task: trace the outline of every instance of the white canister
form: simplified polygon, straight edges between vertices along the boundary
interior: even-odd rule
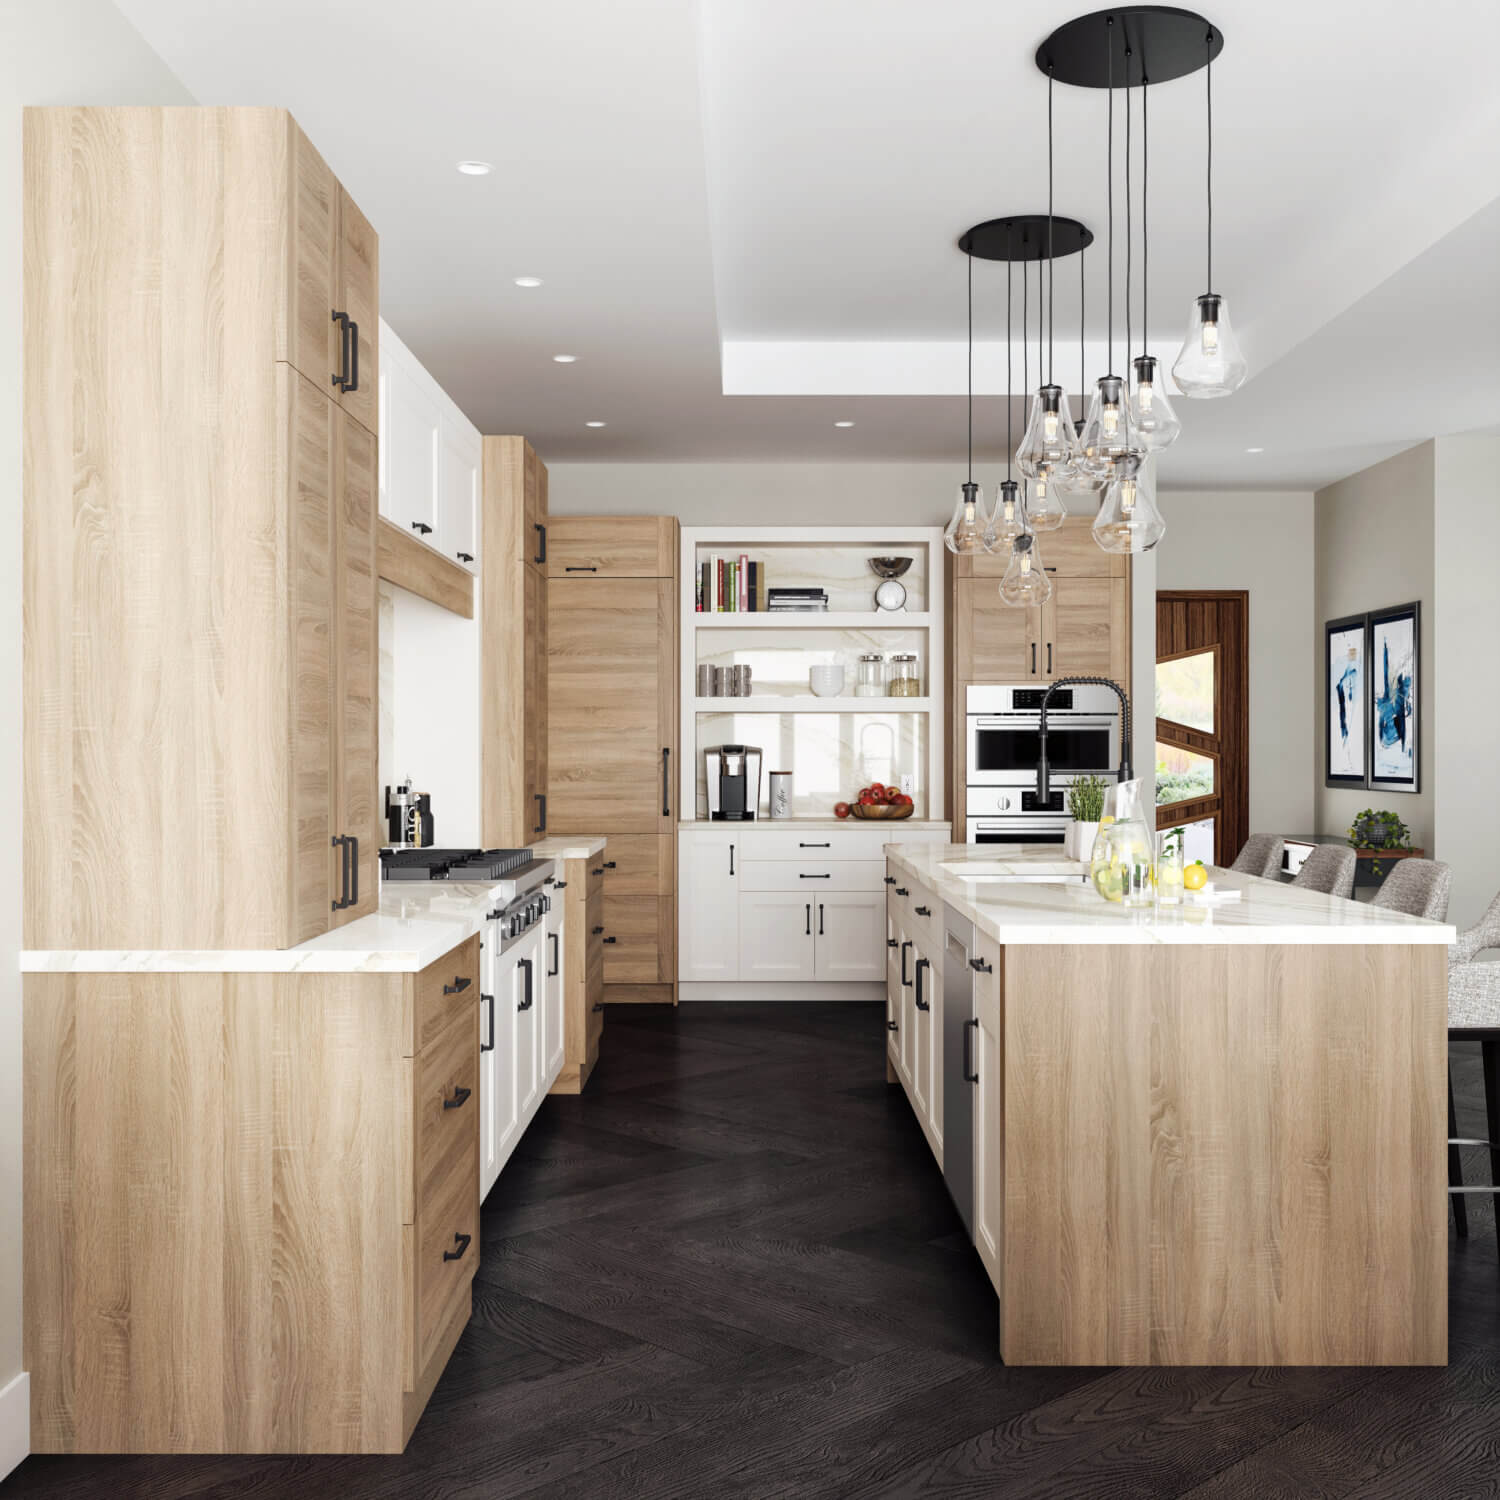
[[[792,773],[785,771],[771,771],[769,775],[769,815],[771,819],[788,819],[792,817]]]
[[[1065,833],[1064,852],[1067,857],[1086,863],[1091,859],[1093,847],[1099,828],[1098,822],[1083,822],[1075,820],[1070,822]]]

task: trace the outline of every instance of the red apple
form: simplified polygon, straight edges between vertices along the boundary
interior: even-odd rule
[[[841,801],[835,804],[833,811],[836,818],[842,819],[846,819],[850,816],[851,810],[848,802]]]

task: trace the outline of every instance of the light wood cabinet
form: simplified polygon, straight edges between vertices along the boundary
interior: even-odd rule
[[[604,855],[565,861],[561,892],[554,891],[553,900],[564,902],[563,979],[563,1057],[559,1073],[551,1088],[552,1093],[580,1094],[597,1062],[603,1024],[604,947],[603,940],[604,874],[601,861],[613,846],[612,840]]]
[[[337,391],[327,356],[335,296],[363,308],[361,384],[376,379],[378,247],[289,115],[274,109],[46,108],[26,111],[24,582],[24,935],[31,948],[275,948],[291,946],[368,907],[376,892],[373,409]]]
[[[1055,579],[1053,597],[1038,611],[1028,612],[1034,617],[1040,616],[1038,642],[1038,677],[1043,680],[1076,675],[1104,675],[1130,689],[1130,633],[1128,583],[1124,577],[1075,577],[1060,575]]]
[[[25,977],[25,1361],[31,1377],[31,1441],[35,1452],[400,1452],[471,1312],[470,1284],[479,1258],[478,938],[470,938],[422,974],[200,973],[36,974]]]
[[[551,578],[672,578],[676,573],[678,526],[674,518],[661,516],[592,516],[588,517],[556,517],[551,522],[546,551],[546,569]]]
[[[482,840],[487,847],[523,847],[563,825],[554,820],[549,795],[548,699],[548,579],[542,564],[546,555],[546,469],[528,442],[519,437],[488,437],[483,440],[481,522]]]

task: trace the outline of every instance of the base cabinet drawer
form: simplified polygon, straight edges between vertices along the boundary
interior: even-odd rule
[[[476,1136],[472,1150],[455,1161],[451,1171],[428,1197],[419,1200],[415,1230],[414,1305],[416,1318],[415,1367],[411,1374],[424,1369],[432,1356],[453,1309],[472,1279],[479,1255],[478,1153]]]
[[[606,884],[602,905],[602,924],[605,930],[599,941],[603,949],[603,977],[605,983],[657,983],[661,978],[659,929],[661,900],[655,895],[615,895]]]
[[[480,940],[477,934],[416,975],[414,1002],[415,1050],[419,1053],[462,1017],[471,1016],[480,991]]]
[[[741,889],[746,891],[799,892],[814,898],[819,891],[850,891],[883,892],[884,861],[878,860],[773,860],[745,859],[741,878]]]
[[[474,1006],[468,1005],[461,1018],[418,1056],[415,1069],[416,1107],[416,1188],[418,1204],[430,1200],[439,1184],[452,1177],[459,1161],[468,1157],[477,1147],[479,1104],[478,1090],[479,1046]]]

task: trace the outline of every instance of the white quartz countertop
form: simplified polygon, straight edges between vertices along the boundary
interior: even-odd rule
[[[20,966],[23,972],[79,973],[148,972],[273,973],[406,973],[420,971],[483,928],[487,913],[498,905],[495,885],[452,882],[382,882],[378,911],[295,947],[281,950],[75,950],[23,951]],[[556,840],[567,849],[597,853],[605,840]]]
[[[529,846],[537,859],[548,858],[555,860],[587,858],[602,852],[608,842],[605,835],[559,835],[540,839]]]
[[[1002,944],[1134,943],[1237,944],[1451,944],[1457,936],[1452,926],[1213,867],[1209,877],[1217,889],[1240,889],[1241,899],[1213,907],[1185,906],[1174,911],[1130,910],[1101,898],[1083,877],[1086,866],[1063,857],[1056,846],[892,845],[885,850],[889,861],[973,921],[978,930]],[[1052,873],[1078,877],[1061,884],[1036,882]]]
[[[850,830],[859,831],[878,830],[893,838],[898,837],[901,830],[938,831],[951,829],[951,822],[919,819],[883,820],[838,819],[831,818],[759,819],[748,821],[681,820],[678,825],[679,831],[729,831],[752,834],[758,831],[807,831]]]

